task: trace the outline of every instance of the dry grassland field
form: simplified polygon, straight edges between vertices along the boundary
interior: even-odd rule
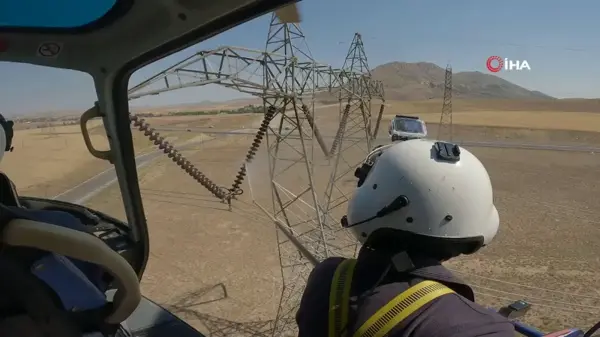
[[[76,126],[60,126],[45,128],[22,130],[15,130],[13,143],[14,149],[12,153],[5,154],[2,163],[2,170],[15,182],[21,194],[45,197],[51,197],[108,168],[109,164],[96,159],[90,155],[86,148],[81,134],[80,127]],[[97,135],[92,135],[92,141],[100,149],[107,149],[106,137],[101,137]]]
[[[588,327],[600,317],[600,247],[600,199],[597,191],[600,186],[600,154],[489,148],[470,148],[487,167],[491,175],[502,225],[496,241],[477,255],[460,258],[447,265],[475,286],[478,302],[496,306],[524,298],[535,304],[524,320],[550,331],[573,325]],[[252,204],[254,200],[270,209],[270,187],[266,152],[264,146],[249,169],[250,189],[247,181],[241,186],[246,192],[235,201],[231,211],[167,158],[161,157],[138,171],[146,215],[150,227],[151,255],[143,283],[144,294],[171,309],[209,336],[252,336],[264,331],[276,313],[281,287],[281,277],[274,226],[267,216]],[[454,138],[459,140],[500,141],[547,144],[600,144],[600,105],[596,102],[557,102],[541,106],[528,102],[458,102],[454,103]],[[52,196],[106,169],[105,164],[89,155],[77,130],[56,128],[52,136],[44,135],[38,130],[19,131],[15,135],[15,152],[7,155],[2,166],[24,194]],[[200,135],[186,129],[210,127],[220,130],[255,128],[260,122],[260,115],[155,117],[147,119],[154,126],[181,127],[181,131],[167,131],[175,145],[195,141],[182,152],[218,185],[229,187],[252,141],[252,135]],[[377,142],[385,143],[389,118],[395,114],[416,114],[429,121],[429,132],[435,136],[441,102],[389,102]],[[118,186],[110,186],[88,201],[88,206],[120,218],[125,218]],[[355,183],[350,167],[362,159],[366,149],[362,146],[345,149],[338,173],[345,169],[349,172],[339,179],[339,190],[350,194]],[[315,141],[313,145],[318,196],[322,199],[333,164],[325,160]],[[297,164],[276,180],[297,195],[307,184],[305,167]],[[338,118],[338,107],[325,107],[314,111],[320,129],[327,136],[333,136]],[[282,169],[290,164],[302,144],[294,140],[279,153],[288,160],[280,162]],[[133,129],[137,153],[150,151],[152,145]],[[44,162],[44,170],[18,163]],[[343,213],[343,205],[333,212],[336,219]],[[95,135],[99,142],[103,139],[99,128]],[[309,196],[303,196],[308,205],[313,201]],[[302,210],[297,209],[298,219],[303,217]]]

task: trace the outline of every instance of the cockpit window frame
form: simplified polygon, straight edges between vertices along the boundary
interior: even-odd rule
[[[115,111],[129,112],[128,88],[130,77],[137,70],[151,63],[164,58],[234,27],[289,4],[298,2],[298,0],[264,0],[250,3],[224,16],[214,20],[149,51],[123,65],[115,74],[112,84],[112,98]],[[139,271],[140,280],[144,273],[149,255],[149,240],[147,224],[140,189],[130,121],[128,112],[116,115],[117,122],[115,126],[120,145],[116,151],[121,151],[120,156],[124,159],[123,163],[124,178],[132,186],[124,197],[130,203],[134,213],[135,224],[129,224],[143,229],[144,251],[141,255],[143,258],[136,267]]]

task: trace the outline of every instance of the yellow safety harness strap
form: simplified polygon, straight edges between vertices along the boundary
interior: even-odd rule
[[[397,296],[380,309],[372,316],[354,333],[353,337],[383,337],[388,333],[397,325],[420,308],[435,299],[447,294],[454,293],[451,289],[437,282],[431,281],[422,281]]]
[[[329,301],[328,326],[329,330],[328,335],[330,337],[340,337],[343,329],[347,326],[348,320],[348,314],[350,302],[350,295],[353,273],[357,261],[354,259],[346,259],[338,266],[335,272],[331,286]]]

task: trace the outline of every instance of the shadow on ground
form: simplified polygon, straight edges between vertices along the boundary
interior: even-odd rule
[[[165,308],[186,321],[196,321],[203,327],[203,331],[207,337],[255,336],[270,336],[274,320],[263,321],[237,322],[208,314],[203,311],[201,306],[223,300],[228,298],[227,290],[223,282],[215,285],[201,288],[197,290],[185,294],[177,298],[170,304],[165,306]]]

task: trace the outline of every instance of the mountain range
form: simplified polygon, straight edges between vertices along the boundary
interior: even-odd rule
[[[409,63],[403,62],[392,62],[378,66],[371,71],[372,77],[383,82],[386,95],[386,99],[411,100],[423,100],[443,98],[444,90],[445,69],[428,62]],[[460,99],[530,99],[556,99],[539,91],[529,90],[496,76],[476,71],[471,72],[457,72],[452,74],[453,97]]]
[[[445,69],[433,63],[425,62],[408,63],[404,62],[391,62],[374,67],[371,71],[372,78],[382,81],[384,85],[386,100],[421,101],[435,99],[442,99],[444,94],[444,85]],[[505,99],[528,101],[553,100],[557,99],[541,92],[527,89],[494,75],[476,71],[454,72],[452,76],[453,88],[453,98],[462,100],[477,99],[488,99],[492,100]],[[219,102],[204,101],[192,104],[178,104],[167,107],[160,107],[160,109],[180,109],[188,107],[203,107],[216,106],[220,107],[237,105],[258,104],[262,102],[255,98],[241,98],[241,99]],[[333,93],[323,93],[317,94],[317,100],[327,104],[339,101],[335,89]],[[36,113],[34,115],[66,115],[79,114],[80,111],[54,111],[50,112]],[[156,110],[156,107],[136,107],[133,111],[144,110]],[[566,100],[561,98],[561,102]]]

